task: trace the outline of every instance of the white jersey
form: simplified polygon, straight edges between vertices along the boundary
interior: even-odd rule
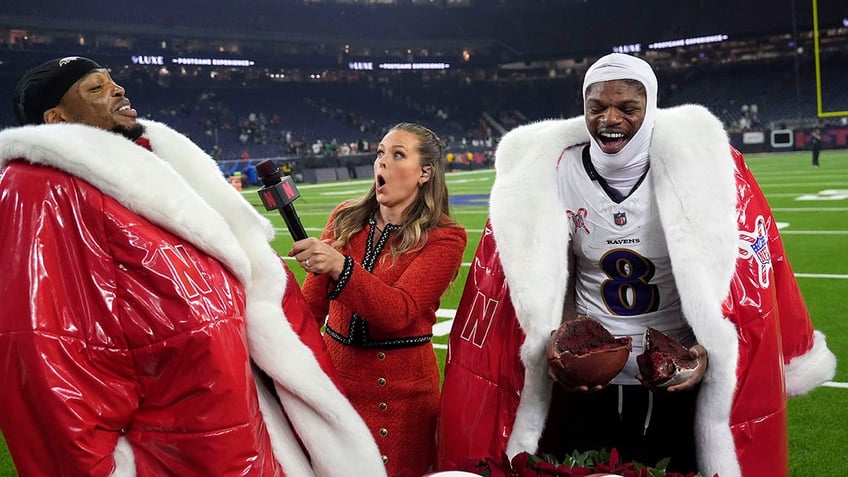
[[[643,351],[643,335],[648,326],[658,329],[688,346],[694,345],[694,337],[682,313],[679,297],[674,281],[665,238],[654,197],[652,180],[648,174],[630,196],[618,202],[611,197],[600,183],[594,170],[584,165],[584,146],[565,150],[557,169],[560,200],[569,222],[570,253],[575,264],[575,295],[578,315],[588,316],[600,322],[616,337],[632,336],[633,348],[625,368],[612,382],[616,384],[638,384],[636,356]]]

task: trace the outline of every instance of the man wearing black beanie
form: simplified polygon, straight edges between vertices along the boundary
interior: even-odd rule
[[[0,427],[19,475],[251,475],[385,475],[385,469],[371,434],[339,389],[322,340],[294,278],[269,244],[274,228],[224,178],[214,161],[186,137],[161,123],[138,119],[123,88],[114,82],[107,70],[88,58],[67,57],[40,64],[24,75],[14,92],[14,109],[21,126],[0,132],[0,262],[0,290],[4,299],[0,314]],[[255,384],[254,369],[271,378],[273,388]]]
[[[21,79],[15,89],[13,98],[16,117],[21,125],[67,122],[77,122],[120,133],[132,140],[139,138],[144,133],[144,126],[136,122],[137,114],[125,97],[123,88],[115,84],[116,88],[111,98],[102,98],[102,88],[104,84],[113,83],[107,71],[94,61],[83,57],[73,56],[47,61],[28,71]],[[111,101],[107,108],[96,101]]]

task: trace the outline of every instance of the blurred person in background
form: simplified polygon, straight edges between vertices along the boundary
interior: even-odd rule
[[[820,129],[817,128],[813,130],[811,135],[812,157],[812,165],[819,168],[819,159],[820,153],[822,146],[822,138]]]
[[[439,429],[439,470],[465,467],[486,461],[495,477],[508,474],[501,457],[540,452],[561,456],[577,451],[617,448],[623,459],[650,465],[670,456],[669,470],[727,477],[788,476],[787,397],[805,394],[834,376],[836,363],[822,333],[814,330],[771,211],[741,154],[732,148],[720,120],[697,104],[657,110],[657,80],[649,63],[629,55],[611,53],[590,66],[583,81],[584,117],[544,121],[516,128],[503,137],[496,152],[496,179],[491,193],[490,222],[484,231],[453,326],[445,371]],[[585,315],[598,321],[616,337],[632,337],[633,349],[622,371],[609,384],[592,387],[554,384],[549,376],[546,347],[562,321]],[[698,364],[687,380],[664,389],[645,383],[634,358],[643,350],[643,333],[650,325],[684,344]]]
[[[465,230],[450,218],[442,143],[434,133],[420,124],[402,123],[391,128],[378,145],[374,168],[374,183],[364,197],[338,205],[330,217],[321,239],[309,238],[294,243],[289,255],[295,257],[308,273],[303,285],[303,291],[317,322],[323,324],[327,316],[325,341],[346,393],[373,433],[382,454],[389,475],[393,477],[419,477],[431,468],[435,460],[435,438],[439,393],[440,373],[431,339],[440,298],[457,275],[467,241]]]
[[[14,93],[14,107],[21,126],[0,132],[0,245],[0,285],[5,304],[0,312],[0,409],[0,427],[19,475],[259,476],[386,475],[376,446],[360,417],[337,387],[326,350],[294,278],[270,246],[274,228],[227,183],[214,161],[188,138],[160,123],[138,119],[122,87],[114,83],[108,71],[88,58],[68,57],[45,62],[24,74]]]

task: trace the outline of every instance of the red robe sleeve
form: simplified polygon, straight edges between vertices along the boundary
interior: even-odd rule
[[[827,348],[824,335],[815,329],[783,244],[777,225],[768,204],[753,175],[744,162],[740,153],[734,150],[737,167],[737,182],[750,190],[740,196],[745,199],[739,206],[740,220],[747,223],[741,225],[747,230],[751,230],[758,234],[760,229],[767,240],[767,252],[771,270],[769,276],[759,277],[762,287],[770,293],[777,325],[784,367],[787,395],[794,396],[805,394],[828,379],[832,379],[835,368],[835,358]]]

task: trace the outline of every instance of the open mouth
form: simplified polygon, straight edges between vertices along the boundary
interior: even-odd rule
[[[376,180],[376,185],[378,190],[382,189],[385,185],[386,183],[385,178],[381,175],[377,175]]]
[[[627,135],[621,132],[610,131],[612,132],[601,132],[598,134],[598,138],[601,143],[602,149],[606,152],[617,151],[624,147],[629,139]]]
[[[115,110],[115,114],[116,113],[120,115],[134,118],[137,117],[137,113],[131,106],[130,102],[126,102],[119,107],[119,108]]]

